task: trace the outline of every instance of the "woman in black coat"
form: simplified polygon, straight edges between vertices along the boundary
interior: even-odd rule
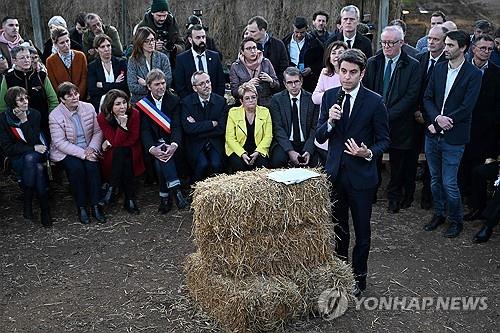
[[[40,131],[40,113],[34,109],[28,108],[28,93],[24,88],[16,86],[8,89],[5,98],[8,108],[6,112],[0,114],[0,146],[4,153],[10,158],[12,166],[17,175],[20,179],[22,188],[24,192],[24,202],[23,215],[25,219],[33,220],[32,200],[35,192],[37,193],[41,211],[40,218],[41,222],[44,227],[50,227],[52,224],[49,213],[48,196],[47,192],[48,184],[48,179],[45,167],[47,160],[48,147],[46,145]]]
[[[90,97],[90,101],[98,114],[101,99],[106,93],[112,89],[118,89],[128,93],[128,89],[126,76],[127,68],[127,62],[125,58],[119,58],[112,55],[111,43],[112,41],[110,37],[104,34],[100,34],[95,37],[94,42],[94,47],[98,53],[98,58],[91,62],[88,66],[87,81],[88,93]]]

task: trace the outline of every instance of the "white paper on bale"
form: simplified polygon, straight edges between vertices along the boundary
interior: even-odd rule
[[[282,183],[287,185],[300,183],[311,178],[318,177],[321,175],[316,172],[309,170],[301,168],[293,168],[291,169],[281,170],[272,172],[267,175],[268,178],[274,181]]]

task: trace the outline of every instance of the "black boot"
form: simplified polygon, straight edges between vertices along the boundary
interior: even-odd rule
[[[124,208],[129,214],[135,215],[139,215],[140,213],[140,212],[135,200],[134,199],[126,198],[125,197]]]
[[[474,236],[473,241],[475,243],[483,243],[488,241],[491,236],[493,232],[493,228],[489,226],[485,225],[483,225],[479,232]]]
[[[166,197],[160,197],[160,203],[158,208],[158,212],[162,213],[160,214],[165,214],[169,212],[170,211],[172,207],[172,202],[171,197],[168,193]]]
[[[33,197],[33,188],[26,188],[28,187],[24,188],[23,205],[23,217],[27,220],[28,220],[32,221],[34,218],[32,205]]]
[[[180,188],[180,186],[177,186],[171,189],[171,194],[175,199],[176,206],[180,209],[183,209],[189,206],[189,204],[183,194]]]
[[[82,207],[78,207],[78,213],[79,221],[83,224],[90,224],[90,219],[87,210],[87,208],[83,206]]]
[[[52,221],[50,215],[48,193],[43,193],[45,194],[39,194],[38,196],[40,207],[40,218],[42,226],[48,228],[52,227]]]
[[[92,214],[93,218],[95,218],[98,223],[104,223],[106,222],[106,218],[99,205],[96,205],[92,206]]]

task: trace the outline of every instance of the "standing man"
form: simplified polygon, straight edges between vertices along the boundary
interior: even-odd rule
[[[352,5],[348,5],[342,9],[340,13],[341,17],[341,31],[337,34],[329,37],[325,45],[325,47],[334,41],[339,40],[346,42],[349,48],[355,48],[360,50],[364,53],[367,58],[370,58],[373,54],[371,42],[369,39],[361,34],[357,33],[357,28],[360,16],[359,10],[356,6]]]
[[[293,28],[293,32],[289,33],[283,40],[284,45],[285,44],[289,60],[289,66],[295,66],[300,70],[304,79],[304,89],[312,93],[318,81],[323,65],[323,44],[316,38],[307,32],[308,25],[305,17],[298,16],[294,19]]]
[[[119,34],[117,30],[114,26],[108,25],[104,25],[102,20],[98,14],[92,13],[88,13],[85,18],[87,29],[84,33],[82,38],[83,40],[83,51],[87,57],[87,60],[89,63],[95,59],[97,55],[97,51],[93,45],[95,37],[100,34],[104,34],[111,38],[112,55],[118,57],[123,57],[123,49]]]
[[[12,63],[10,51],[15,47],[21,44],[23,41],[19,33],[19,23],[17,18],[9,16],[7,16],[2,19],[2,31],[0,35],[0,75],[4,74],[11,66],[12,68]]]
[[[167,0],[153,0],[150,8],[146,12],[143,18],[136,27],[141,27],[146,26],[152,29],[156,34],[156,42],[155,46],[156,50],[167,54],[172,65],[174,68],[176,55],[184,51],[185,47],[185,43],[181,36],[180,37],[178,26],[175,18],[169,8],[169,4]]]
[[[400,26],[388,26],[381,32],[381,40],[382,52],[369,59],[367,63],[366,74],[362,80],[365,87],[379,94],[383,97],[389,116],[391,142],[389,151],[390,165],[390,179],[387,190],[388,200],[388,212],[397,213],[401,207],[410,207],[412,198],[408,196],[415,185],[409,183],[412,177],[409,173],[413,159],[412,151],[414,136],[414,113],[416,109],[420,85],[420,76],[418,75],[419,63],[402,50],[404,43],[404,34]]]
[[[312,101],[312,94],[302,89],[302,76],[300,71],[294,67],[290,67],[285,70],[284,75],[286,90],[278,93],[273,96],[271,102],[270,109],[273,126],[273,143],[271,147],[271,165],[275,168],[285,167],[289,163],[295,166],[316,166],[318,162],[314,142],[319,109]]]
[[[289,66],[289,62],[285,45],[281,40],[272,36],[267,32],[268,22],[261,16],[255,16],[248,21],[246,29],[249,37],[253,38],[254,40],[263,52],[264,57],[270,60],[277,75],[279,82],[283,82],[283,71]]]
[[[440,11],[436,11],[431,14],[430,23],[431,27],[429,28],[432,28],[437,25],[440,25],[447,21],[444,13]],[[424,49],[427,48],[428,44],[428,35],[421,37],[417,42],[415,48],[420,52],[424,52]]]
[[[321,10],[313,13],[312,21],[313,27],[311,34],[312,35],[322,42],[323,46],[325,44],[330,36],[330,34],[327,29],[328,19],[329,21],[329,15],[325,12]]]
[[[335,227],[335,232],[339,239],[336,245],[336,253],[347,260],[350,240],[348,218],[351,210],[356,240],[352,255],[352,264],[356,282],[353,292],[358,297],[366,287],[367,265],[371,239],[371,230],[370,223],[372,208],[372,200],[378,181],[376,161],[389,146],[388,114],[382,98],[377,94],[363,87],[361,80],[365,74],[366,56],[359,50],[354,49],[345,51],[339,58],[339,71],[341,86],[326,91],[322,98],[321,113],[316,133],[316,138],[319,143],[323,143],[329,138],[328,156],[325,168],[334,186],[334,197],[339,200],[334,205],[333,215],[338,221]]]
[[[174,75],[174,79],[175,89],[180,97],[183,98],[193,93],[193,86],[191,82],[192,74],[198,71],[202,71],[208,73],[211,81],[211,88],[217,95],[224,96],[225,90],[223,66],[220,59],[219,53],[207,49],[206,40],[206,33],[204,29],[201,25],[195,25],[188,29],[188,41],[193,46],[189,49],[177,55],[176,65]]]
[[[192,89],[195,91],[183,99],[181,104],[182,108],[181,121],[184,130],[186,134],[186,153],[194,173],[193,178],[194,181],[199,181],[211,175],[223,172],[224,168],[224,156],[225,130],[226,126],[228,109],[224,97],[212,92],[211,77],[203,71],[196,71],[191,78]]]
[[[457,182],[457,173],[464,150],[465,144],[469,143],[471,118],[481,87],[481,71],[466,61],[464,55],[470,40],[469,36],[461,30],[447,32],[444,52],[448,61],[437,64],[431,76],[424,95],[425,117],[428,125],[426,132],[425,152],[431,175],[431,187],[435,213],[430,222],[424,226],[425,230],[432,231],[445,222],[447,214],[450,224],[443,237],[453,238],[458,236],[463,228],[463,210],[461,196]]]

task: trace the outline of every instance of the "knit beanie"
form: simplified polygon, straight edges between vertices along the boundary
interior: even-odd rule
[[[168,0],[153,0],[151,6],[151,13],[154,13],[162,11],[169,11],[169,7]]]

